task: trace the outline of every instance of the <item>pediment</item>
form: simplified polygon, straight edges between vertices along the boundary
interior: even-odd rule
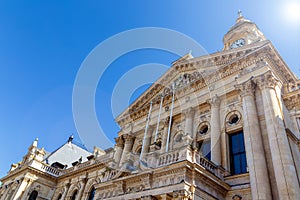
[[[248,65],[259,62],[263,59],[267,57],[267,53],[270,56],[280,57],[278,53],[269,41],[262,41],[241,47],[241,48],[223,51],[212,54],[194,58],[181,60],[174,62],[167,72],[160,78],[123,112],[115,119],[121,127],[128,123],[127,119],[130,120],[134,119],[133,114],[138,112],[138,115],[146,115],[147,113],[150,102],[158,102],[163,94],[166,97],[171,96],[173,85],[178,90],[185,87],[191,86],[199,88],[202,88],[230,75],[237,71],[240,71]],[[289,79],[295,79],[295,76],[290,71],[287,66],[281,68],[285,75],[289,77]],[[278,63],[278,65],[285,65],[285,63]]]

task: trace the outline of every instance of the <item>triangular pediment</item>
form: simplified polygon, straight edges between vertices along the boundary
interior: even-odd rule
[[[262,41],[236,49],[222,51],[212,54],[194,58],[177,60],[181,62],[174,62],[167,72],[164,74],[123,112],[115,120],[121,125],[126,122],[125,118],[135,112],[142,112],[143,108],[146,111],[150,101],[159,101],[161,93],[167,96],[171,94],[172,85],[176,87],[176,89],[192,84],[205,84],[201,87],[211,84],[216,81],[232,74],[233,67],[235,66],[235,70],[240,70],[247,65],[257,62],[268,54],[271,56],[279,57],[282,62],[277,64],[286,66],[280,69],[284,72],[285,76],[290,77],[287,79],[295,79],[294,75],[288,68],[282,60],[270,41]]]

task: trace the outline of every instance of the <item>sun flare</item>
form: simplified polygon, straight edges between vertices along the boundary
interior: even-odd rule
[[[300,25],[300,1],[294,1],[292,2],[291,2],[286,5],[284,11],[285,9],[284,15],[285,13],[285,17],[289,22],[296,23],[299,25]]]

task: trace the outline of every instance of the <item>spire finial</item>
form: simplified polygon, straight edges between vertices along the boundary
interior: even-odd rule
[[[238,18],[243,17],[242,12],[239,8],[238,13],[238,17],[240,17]]]

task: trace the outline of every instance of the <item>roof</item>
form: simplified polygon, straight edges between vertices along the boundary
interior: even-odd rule
[[[76,144],[71,140],[69,139],[66,143],[54,151],[50,154],[46,155],[44,160],[47,164],[52,165],[52,164],[57,162],[68,166],[66,167],[71,167],[73,162],[78,161],[80,158],[82,162],[83,162],[87,161],[87,157],[93,154],[91,153],[84,148]]]

